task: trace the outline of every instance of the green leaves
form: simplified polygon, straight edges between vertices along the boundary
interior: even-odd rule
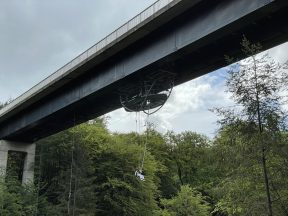
[[[181,186],[179,193],[174,197],[170,199],[162,199],[160,203],[164,206],[164,210],[160,211],[157,212],[158,215],[162,215],[189,216],[207,216],[211,214],[209,212],[210,208],[207,202],[205,201],[203,196],[198,192],[193,189],[187,185],[183,185],[185,186]]]
[[[110,134],[106,128],[102,121],[95,120],[95,121],[80,125],[46,139],[41,142],[41,151],[38,152],[42,155],[42,182],[47,184],[40,193],[45,193],[51,203],[63,214],[67,214],[67,203],[70,202],[70,212],[74,211],[75,215],[81,214],[86,215],[151,215],[153,210],[157,209],[157,202],[155,198],[159,196],[158,187],[160,181],[157,174],[166,170],[162,163],[155,159],[153,155],[148,151],[145,155],[144,169],[145,181],[140,181],[134,174],[139,164],[139,156],[143,154],[143,144],[139,143],[137,139],[145,140],[145,135],[127,134]],[[155,140],[160,150],[164,139],[159,134],[151,135],[151,139],[148,144],[148,149],[152,149]],[[71,177],[71,157],[72,151],[74,160],[72,164],[72,198],[68,199]],[[155,151],[155,155],[161,153],[159,151]],[[54,172],[45,172],[50,169]]]
[[[95,192],[97,197],[96,205],[98,206],[97,211],[99,215],[151,215],[151,213],[156,207],[156,202],[154,199],[157,193],[157,181],[156,173],[158,170],[157,163],[151,154],[147,153],[144,165],[144,169],[145,181],[140,181],[134,174],[139,162],[139,156],[142,152],[142,148],[136,144],[129,143],[130,137],[129,135],[116,141],[111,145],[107,146],[103,151],[98,154],[94,161],[97,166],[95,170]]]
[[[285,67],[276,63],[266,54],[261,53],[261,46],[258,44],[252,44],[244,37],[241,44],[243,53],[247,58],[238,63],[231,65],[228,72],[229,76],[226,83],[227,90],[231,95],[236,105],[232,109],[218,108],[213,110],[222,118],[219,122],[221,125],[221,129],[216,140],[216,150],[222,160],[218,161],[219,165],[224,168],[225,175],[221,182],[214,190],[214,195],[219,200],[215,208],[214,212],[223,212],[229,215],[267,215],[272,216],[274,211],[275,215],[284,215],[286,211],[281,202],[271,201],[283,196],[277,195],[280,193],[286,194],[286,190],[284,185],[279,186],[276,190],[273,186],[273,182],[281,182],[285,184],[285,180],[280,180],[278,174],[282,173],[286,169],[281,168],[275,173],[273,160],[280,156],[278,150],[282,145],[288,145],[283,143],[282,136],[286,125],[284,112],[281,105],[283,96],[281,91],[284,89],[283,82],[288,73],[283,71]],[[282,164],[279,160],[276,164]]]
[[[36,187],[31,183],[23,185],[19,182],[17,178],[12,178],[6,179],[6,183],[1,176],[0,183],[0,216],[24,216],[37,215],[37,211],[41,215],[51,215],[48,210],[43,211],[42,205],[48,206],[46,200],[43,196],[38,196],[38,191]]]

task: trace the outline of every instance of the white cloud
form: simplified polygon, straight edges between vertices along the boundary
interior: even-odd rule
[[[287,53],[288,47],[288,42],[284,43],[280,45],[275,47],[268,50],[269,55],[276,61],[280,63],[285,63],[288,59],[288,51]]]

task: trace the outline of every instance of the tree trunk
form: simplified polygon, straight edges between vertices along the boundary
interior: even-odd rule
[[[264,179],[266,192],[267,198],[268,216],[273,216],[272,209],[271,195],[270,192],[269,181],[267,172],[266,159],[266,154],[265,156],[266,150],[265,145],[264,145],[262,137],[263,127],[261,117],[260,107],[260,103],[258,89],[258,83],[256,78],[256,92],[257,110],[257,114],[259,130],[260,135],[261,139],[262,149],[262,162]],[[255,67],[255,77],[257,77],[256,74],[256,64]],[[255,63],[255,60],[254,61]]]

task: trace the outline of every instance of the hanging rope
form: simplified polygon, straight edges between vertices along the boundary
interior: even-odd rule
[[[144,164],[147,148],[147,146],[149,134],[149,117],[150,113],[149,115],[149,109],[148,112],[145,125],[146,125],[146,133],[144,147],[143,155],[141,164],[140,169],[142,172],[143,170]]]
[[[39,175],[38,173],[39,177],[38,175],[37,194],[36,201],[35,212],[35,216],[39,215],[38,214],[39,197],[40,185],[41,179],[41,175],[42,159],[42,148],[39,144],[40,148],[39,146],[40,149],[39,154]]]
[[[140,156],[138,168],[135,172],[135,176],[139,178],[140,180],[144,180],[144,176],[143,171],[146,154],[147,150],[147,146],[149,134],[149,116],[154,113],[161,109],[166,102],[170,96],[174,85],[174,81],[176,74],[168,71],[159,69],[159,70],[144,77],[145,78],[138,82],[140,83],[128,85],[122,88],[119,88],[119,94],[120,102],[124,109],[128,112],[135,112],[136,131],[137,134],[140,134],[141,116],[141,111],[147,115],[146,122],[146,135],[144,143],[144,148],[143,152]],[[140,140],[139,138],[139,142],[141,146]]]
[[[75,133],[76,132],[72,131],[72,142],[71,155],[70,172],[69,189],[67,205],[67,212],[69,216],[70,214],[70,205],[72,194],[72,190],[73,174],[74,157],[75,139]],[[76,185],[76,181],[74,178],[74,185],[73,202],[73,208],[72,215],[74,216],[75,210],[76,196],[75,198]],[[73,127],[77,126],[76,125],[76,121],[75,112],[74,114],[73,123]]]
[[[74,142],[72,141],[71,159],[70,170],[70,174],[69,187],[68,200],[67,205],[68,215],[70,215],[70,203],[72,191],[72,186],[73,170],[74,155],[73,150],[74,152]]]
[[[76,195],[77,183],[76,174],[75,177],[74,187],[73,202],[73,207],[72,216],[76,215],[75,214],[76,199]]]
[[[148,107],[148,110],[143,109],[144,104],[144,102],[146,107],[146,103],[150,103],[147,100],[148,94],[149,96],[156,82],[155,80],[154,80],[151,85],[148,89],[145,89],[145,98],[141,104],[141,109],[139,110],[143,110],[143,111],[146,115],[146,120],[145,124],[146,128],[146,133],[144,145],[144,150],[142,156],[142,158],[140,162],[139,170],[136,170],[135,172],[135,176],[137,176],[140,180],[144,181],[145,179],[144,173],[143,171],[145,159],[147,148],[148,139],[149,133],[149,121],[150,111],[150,107]],[[152,113],[154,113],[159,110],[162,106],[160,106],[157,110]]]
[[[145,124],[146,128],[146,132],[144,144],[144,148],[143,153],[140,153],[140,158],[139,163],[138,170],[135,171],[135,176],[139,178],[140,180],[144,181],[145,178],[143,168],[144,170],[145,156],[146,158],[147,147],[149,135],[149,122],[150,110],[148,110],[148,112],[146,114],[146,120]],[[140,133],[140,130],[139,131]]]
[[[141,145],[141,141],[140,137],[141,129],[141,115],[140,117],[141,113],[139,112],[135,112],[136,114],[136,128],[137,140],[140,147]],[[140,152],[139,157],[139,161],[138,168],[140,171],[142,156],[142,152]],[[136,171],[135,174],[136,176]]]

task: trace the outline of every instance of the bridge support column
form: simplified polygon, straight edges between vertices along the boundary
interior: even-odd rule
[[[8,153],[9,151],[22,152],[26,153],[24,161],[23,173],[22,178],[22,184],[29,183],[27,182],[32,182],[34,178],[34,169],[35,151],[36,147],[35,143],[27,143],[8,141],[4,140],[0,140],[0,175],[1,175],[5,176],[6,172],[8,157]]]

